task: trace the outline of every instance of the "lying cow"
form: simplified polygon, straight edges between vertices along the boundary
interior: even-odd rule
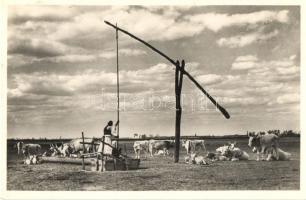
[[[149,151],[149,141],[147,140],[143,140],[145,141],[135,141],[133,145],[133,148],[135,153],[135,157],[136,159],[140,159],[141,150],[142,151],[146,152],[145,153],[145,158],[146,158]]]
[[[278,151],[279,157],[280,158],[276,159],[275,151],[274,150],[270,148],[271,149],[267,149],[268,157],[265,159],[268,161],[278,160],[279,161],[286,161],[290,160],[292,155],[290,154],[292,153],[286,152],[283,150],[279,148],[277,149]]]
[[[174,145],[174,141],[166,140],[153,140],[153,139],[149,141],[149,151],[151,156],[153,157],[154,152],[161,150],[163,150],[164,156],[169,155],[169,151],[170,147],[172,147]]]
[[[208,152],[205,157],[206,158],[211,160],[212,161],[228,161],[232,158],[227,157],[223,155],[222,156],[220,152],[213,153],[215,152]]]
[[[203,156],[199,156],[195,153],[191,153],[191,154],[185,157],[185,162],[191,164],[206,165],[208,164]]]
[[[229,143],[228,149],[226,154],[228,154],[227,158],[228,157],[230,157],[232,161],[243,160],[249,160],[249,155],[244,151],[237,147],[235,147],[236,143],[236,142],[232,143]]]
[[[34,155],[38,155],[41,154],[41,146],[38,144],[25,144],[22,142],[17,142],[16,147],[17,145],[18,154],[19,156],[22,152],[22,155],[25,157],[29,157]]]
[[[230,145],[224,145],[220,147],[219,146],[216,150],[216,153],[222,154],[226,154],[224,153],[228,150],[229,146]]]
[[[275,157],[277,161],[279,159],[279,155],[278,151],[279,147],[279,138],[277,135],[271,134],[265,135],[261,135],[257,134],[257,135],[248,133],[249,139],[249,141],[248,146],[252,148],[253,148],[253,152],[257,151],[257,161],[259,161],[261,156],[262,161],[263,160],[265,159],[264,156],[267,152],[268,149],[270,149],[275,153]]]
[[[196,152],[199,148],[205,151],[206,151],[205,145],[205,141],[203,140],[184,140],[182,141],[182,145],[186,150],[187,154],[189,154],[193,152]]]

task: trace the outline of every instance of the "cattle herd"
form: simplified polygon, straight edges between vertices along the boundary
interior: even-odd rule
[[[230,142],[219,147],[213,152],[207,152],[204,140],[181,140],[181,145],[186,151],[187,155],[185,158],[185,162],[191,164],[207,165],[211,162],[218,161],[230,161],[249,160],[249,156],[247,152],[239,148],[236,142]],[[19,154],[23,154],[25,164],[38,164],[41,156],[77,157],[79,157],[83,153],[97,152],[97,146],[93,144],[98,141],[94,139],[85,138],[85,145],[82,144],[82,139],[73,139],[67,143],[63,143],[60,145],[54,144],[50,144],[49,149],[43,153],[41,152],[42,148],[39,144],[25,144],[19,141],[16,145]],[[269,161],[274,160],[290,160],[291,154],[280,149],[279,144],[279,136],[272,134],[267,134],[263,135],[257,134],[248,134],[249,137],[248,146],[252,149],[253,153],[257,153],[257,161],[261,160],[265,160]],[[170,156],[169,149],[174,146],[174,140],[155,140],[150,140],[135,141],[133,145],[134,152],[137,159],[141,159],[141,153],[143,153],[145,158],[149,156],[153,157],[157,155]],[[117,146],[115,140],[112,146]],[[204,152],[206,152],[202,155],[199,155]]]

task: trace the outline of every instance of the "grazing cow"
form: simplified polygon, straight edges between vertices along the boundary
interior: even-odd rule
[[[147,157],[147,153],[149,152],[149,141],[147,140],[143,140],[145,141],[135,141],[133,145],[134,150],[135,154],[135,158],[138,159],[140,159],[140,155],[141,151],[144,151],[145,153],[145,157]]]
[[[199,148],[205,151],[206,151],[205,145],[205,141],[203,140],[183,140],[182,142],[182,146],[186,149],[187,153],[188,154],[192,152],[198,151],[196,150]]]
[[[252,148],[253,148],[253,152],[257,151],[257,161],[261,160],[260,159],[260,155],[261,156],[263,161],[264,159],[264,154],[266,153],[267,149],[271,149],[270,148],[275,152],[275,157],[277,161],[279,158],[278,147],[279,149],[279,137],[273,134],[263,135],[256,134],[258,135],[250,134],[248,134],[249,138],[249,141],[248,146]]]
[[[41,146],[38,144],[25,144],[22,142],[18,142],[16,146],[17,146],[18,154],[19,156],[22,153],[25,157],[29,157],[33,155],[39,155],[41,152]]]
[[[166,140],[159,140],[157,141],[152,139],[152,140],[149,141],[149,151],[151,156],[153,157],[154,152],[159,150],[163,150],[163,154],[164,156],[169,155],[169,151],[170,147],[172,147],[174,145],[174,141]]]

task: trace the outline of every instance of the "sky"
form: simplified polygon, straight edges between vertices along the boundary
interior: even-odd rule
[[[183,80],[182,99],[183,110],[181,128],[181,135],[211,135],[244,134],[248,131],[263,131],[274,129],[300,131],[300,8],[296,6],[73,6],[19,5],[9,7],[8,12],[7,91],[7,116],[8,138],[27,138],[31,137],[64,138],[79,137],[82,131],[88,136],[102,137],[104,127],[109,120],[117,121],[116,64],[116,43],[114,30],[103,22],[107,20],[145,40],[175,60],[186,60],[186,69],[232,116],[227,120],[185,75]],[[174,68],[169,62],[142,44],[119,32],[120,130],[120,137],[131,137],[134,133],[150,135],[174,136],[175,121]]]

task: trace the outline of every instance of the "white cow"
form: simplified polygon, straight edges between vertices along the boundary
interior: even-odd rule
[[[232,143],[229,143],[228,149],[229,153],[228,153],[231,158],[232,161],[245,160],[249,160],[249,155],[244,151],[237,147],[235,147],[236,143],[236,142]]]
[[[205,145],[205,141],[203,140],[184,140],[182,141],[182,145],[186,150],[187,154],[194,152],[196,152],[199,148],[205,151],[206,151]]]
[[[140,158],[141,151],[144,151],[145,153],[145,158],[146,158],[149,151],[149,141],[147,140],[143,140],[145,141],[135,141],[133,145],[134,150],[135,154],[135,158],[137,159],[141,159]]]
[[[216,153],[218,153],[222,155],[224,155],[227,151],[229,147],[229,145],[226,145],[219,147],[216,149]]]
[[[283,150],[279,148],[277,149],[279,157],[280,158],[276,159],[275,151],[271,148],[269,148],[268,150],[267,148],[268,156],[266,159],[268,161],[278,160],[281,161],[286,161],[290,160],[292,155],[290,154],[292,153],[286,152]],[[253,151],[256,151],[256,149],[254,150],[253,148]],[[256,148],[255,146],[254,148]]]
[[[203,165],[207,165],[208,163],[206,162],[204,157],[203,156],[199,156],[195,153],[191,153],[189,163],[191,162],[193,164]]]
[[[265,159],[263,154],[266,154],[268,149],[272,149],[273,152],[275,152],[275,157],[277,161],[279,158],[278,150],[279,148],[279,138],[278,136],[273,134],[264,135],[256,134],[258,135],[252,134],[248,134],[249,138],[249,141],[248,146],[252,148],[253,148],[253,152],[257,151],[257,161],[260,161],[260,155],[263,161]],[[271,155],[268,155],[268,157],[271,157]]]

